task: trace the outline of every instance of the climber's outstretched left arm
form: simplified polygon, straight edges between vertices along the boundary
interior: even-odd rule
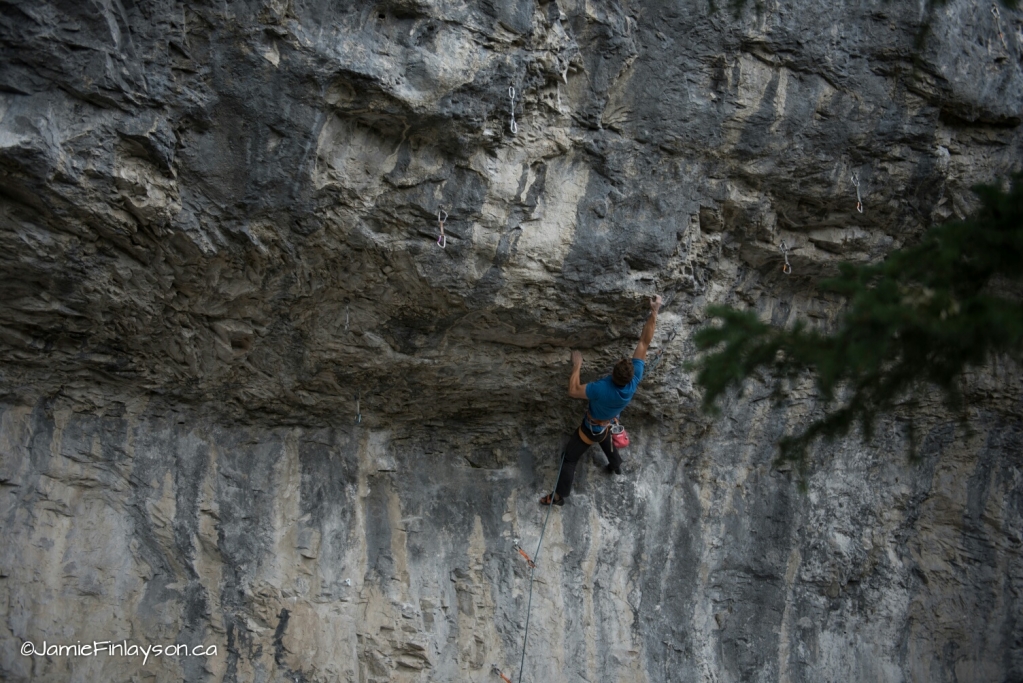
[[[583,399],[587,399],[586,390],[586,385],[580,383],[580,373],[582,361],[582,356],[580,352],[576,351],[572,351],[571,358],[573,366],[569,381],[569,387],[568,392],[570,397],[574,398]]]

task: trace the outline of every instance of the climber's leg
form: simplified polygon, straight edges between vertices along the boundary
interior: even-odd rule
[[[561,473],[555,490],[557,497],[566,498],[570,495],[574,479],[575,472],[578,461],[588,448],[590,444],[585,443],[579,435],[579,430],[575,430],[564,449],[564,461],[561,468]]]
[[[618,451],[613,444],[613,440],[611,436],[610,429],[608,429],[605,434],[603,439],[599,442],[602,450],[607,458],[608,462],[606,469],[609,472],[615,474],[621,474],[621,469],[622,459]]]

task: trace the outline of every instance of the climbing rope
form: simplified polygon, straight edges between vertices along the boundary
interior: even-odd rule
[[[787,275],[791,275],[792,269],[788,259],[788,248],[784,240],[782,240],[780,246],[783,255],[784,261],[782,268],[782,272]]]
[[[857,174],[854,173],[852,176],[852,181],[856,189],[857,199],[856,208],[859,213],[863,214],[863,207],[860,192],[860,182]]]
[[[524,669],[524,663],[527,649],[529,624],[530,618],[534,576],[547,524],[552,510],[555,506],[554,501],[557,482],[560,478],[565,458],[565,451],[563,451],[554,487],[550,493],[550,504],[543,524],[535,553],[531,557],[518,545],[513,546],[522,555],[530,569],[529,593],[524,631],[522,652],[520,660],[519,676],[518,680],[521,683]],[[495,665],[493,670],[507,683],[513,683],[511,679],[504,675]]]
[[[511,115],[510,124],[510,129],[513,135],[517,135],[518,127],[515,118],[515,102],[516,92],[514,87],[509,87],[508,91],[510,100],[510,111]]]
[[[437,216],[439,225],[439,235],[436,243],[443,249],[446,248],[446,236],[444,231],[445,223],[448,217],[448,213],[445,211],[439,208]]]
[[[361,403],[361,392],[358,392],[356,398],[356,415],[355,424],[357,425],[361,424],[362,419],[360,403]]]
[[[566,452],[562,451],[562,456],[557,475],[555,479],[555,485],[550,494],[550,503],[541,532],[536,551],[533,556],[530,572],[529,599],[528,597],[526,620],[524,631],[523,648],[520,661],[519,678],[520,683],[521,683],[524,669],[524,663],[527,647],[528,632],[531,609],[531,604],[534,576],[536,568],[536,562],[539,558],[539,554],[547,525],[553,508],[557,482],[560,478]]]
[[[350,317],[349,308],[349,304],[346,303],[344,328],[346,332],[349,331],[349,323]]]

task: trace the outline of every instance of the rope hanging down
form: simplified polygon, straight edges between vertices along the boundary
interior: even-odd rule
[[[436,243],[443,249],[446,248],[446,236],[444,230],[445,223],[448,217],[448,213],[445,211],[439,208],[437,216],[439,225],[439,235]]]
[[[361,424],[362,419],[360,403],[361,403],[361,392],[358,392],[356,398],[356,415],[355,424],[357,425]]]
[[[534,576],[537,566],[536,561],[538,560],[546,528],[551,512],[554,507],[554,498],[556,491],[556,482],[560,479],[565,457],[565,451],[563,451],[557,474],[555,478],[555,487],[550,493],[550,501],[537,546],[536,550],[532,558],[521,548],[516,545],[516,549],[525,559],[530,569],[529,595],[527,605],[526,620],[524,630],[522,654],[520,659],[519,678],[519,683],[523,680],[524,664],[527,648],[529,623],[530,619]],[[507,683],[513,683],[511,679],[506,676],[495,666],[494,671]]]

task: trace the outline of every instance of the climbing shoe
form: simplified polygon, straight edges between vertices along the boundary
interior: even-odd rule
[[[621,470],[620,466],[618,467],[612,466],[609,462],[604,468],[608,474],[621,475]]]
[[[540,499],[539,503],[542,505],[552,505],[552,497],[553,499],[553,504],[557,506],[563,506],[565,502],[564,498],[561,497],[556,494],[549,494]]]

